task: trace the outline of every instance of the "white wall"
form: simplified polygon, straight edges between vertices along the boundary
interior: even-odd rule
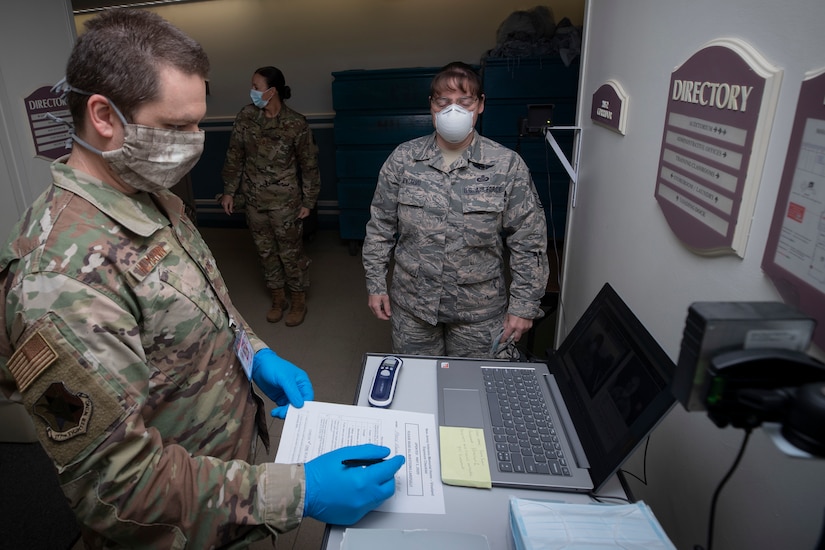
[[[73,21],[69,0],[28,0],[4,6],[4,14],[0,19],[0,240],[4,241],[15,222],[33,200],[50,182],[49,161],[37,158],[23,99],[41,86],[53,84],[64,75],[66,60],[75,38]]]
[[[501,22],[514,11],[545,5],[551,8],[557,22],[566,16],[576,25],[582,24],[584,0],[477,0],[473,2],[448,2],[436,0],[206,0],[199,2],[150,8],[201,42],[212,61],[207,119],[234,117],[240,107],[249,102],[248,92],[253,71],[260,66],[275,65],[282,70],[292,91],[290,106],[307,115],[328,115],[332,113],[331,72],[345,70],[440,66],[455,60],[477,64],[485,53],[496,45],[496,32]],[[82,23],[91,16],[77,16],[78,33],[82,32]]]
[[[781,300],[760,267],[776,198],[803,73],[825,65],[825,4],[820,0],[697,0],[679,3],[654,0],[590,0],[585,23],[585,57],[579,110],[583,132],[577,205],[568,218],[563,296],[565,315],[563,333],[569,330],[605,281],[610,282],[676,362],[688,306],[695,301]],[[686,250],[671,232],[653,196],[671,72],[709,40],[721,37],[736,37],[744,40],[785,71],[749,240],[744,257],[701,257]],[[825,461],[800,461],[783,456],[759,429],[755,432],[738,470],[723,491],[717,511],[716,549],[813,548],[820,531],[825,505]],[[711,495],[734,459],[744,432],[714,427],[704,413],[686,413],[679,405],[652,435],[647,467],[648,487],[632,481],[636,495],[649,503],[680,550],[704,543]],[[618,80],[630,96],[626,137],[593,125],[589,118],[591,94],[610,78]],[[642,455],[638,452],[626,469],[642,475]]]

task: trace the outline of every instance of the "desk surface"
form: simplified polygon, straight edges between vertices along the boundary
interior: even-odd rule
[[[360,528],[404,529],[425,529],[480,533],[486,535],[491,549],[501,549],[512,548],[509,523],[509,497],[518,497],[581,503],[593,501],[585,494],[555,492],[495,487],[489,490],[443,485],[446,514],[411,514],[371,512],[353,527]],[[437,358],[401,356],[404,362],[391,408],[416,412],[429,412],[437,415],[436,364]],[[359,387],[355,402],[358,406],[369,406],[367,398],[371,382],[383,354],[367,354],[364,359]],[[323,548],[337,550],[340,545],[345,527],[328,525],[325,534]],[[606,496],[626,497],[618,479],[614,475],[599,494]]]

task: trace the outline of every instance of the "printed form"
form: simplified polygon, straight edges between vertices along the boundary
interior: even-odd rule
[[[275,463],[304,463],[322,454],[347,446],[371,443],[391,448],[390,456],[400,454],[406,457],[405,465],[395,475],[396,493],[375,510],[384,512],[446,514],[440,471],[437,431],[433,414],[307,401],[301,409],[290,407],[285,421]]]

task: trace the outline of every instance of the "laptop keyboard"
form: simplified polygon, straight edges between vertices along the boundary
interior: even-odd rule
[[[570,476],[571,472],[564,454],[534,370],[510,368],[483,368],[485,384],[492,423],[499,471],[506,472]]]

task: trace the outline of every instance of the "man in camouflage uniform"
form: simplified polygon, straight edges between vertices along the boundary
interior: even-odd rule
[[[253,72],[251,93],[254,102],[244,107],[236,117],[223,170],[224,189],[221,203],[227,214],[233,213],[235,197],[239,192],[245,202],[246,219],[262,264],[265,279],[272,296],[272,304],[267,314],[268,322],[279,322],[287,305],[286,288],[290,296],[290,307],[285,320],[287,327],[302,324],[306,314],[306,295],[309,285],[308,269],[310,261],[303,251],[303,221],[315,206],[320,190],[320,175],[317,158],[318,149],[305,117],[283,103],[292,95],[281,71],[274,67],[263,67]]]
[[[515,344],[541,314],[540,301],[545,292],[549,271],[546,254],[547,240],[545,216],[526,165],[518,154],[478,134],[473,128],[485,105],[479,75],[468,65],[458,62],[445,66],[432,80],[430,102],[436,133],[400,144],[385,162],[379,174],[362,252],[371,311],[380,319],[392,321],[393,353],[418,355],[518,358]],[[393,251],[395,263],[389,296],[386,279]],[[511,280],[508,288],[505,278],[505,263],[509,263]]]
[[[303,464],[251,464],[258,435],[268,445],[263,404],[253,388],[252,381],[280,406],[271,413],[283,419],[288,403],[299,407],[314,394],[306,372],[279,357],[253,334],[232,303],[212,255],[184,211],[183,203],[169,189],[199,158],[204,135],[196,126],[206,112],[205,89],[208,61],[200,45],[150,11],[113,9],[88,22],[69,59],[65,89],[76,130],[74,151],[52,164],[53,182],[18,223],[0,257],[0,391],[30,413],[41,444],[54,463],[62,489],[79,522],[85,545],[90,548],[242,548],[252,541],[296,527],[304,516],[337,523],[353,523],[393,493],[395,472],[404,461],[397,456],[374,467],[344,469],[341,459],[386,456],[390,449],[369,445],[342,448]]]

